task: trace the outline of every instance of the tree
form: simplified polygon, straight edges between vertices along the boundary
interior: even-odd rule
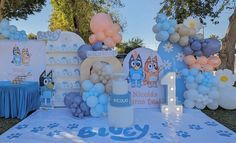
[[[220,56],[222,63],[220,67],[221,68],[227,68],[233,71],[234,71],[234,60],[235,46],[236,38],[235,40],[236,32],[236,15],[235,4],[235,0],[185,0],[187,1],[179,0],[163,0],[165,1],[161,2],[162,7],[160,11],[165,13],[169,16],[176,19],[180,23],[182,23],[184,19],[190,16],[198,17],[203,24],[207,24],[205,22],[206,18],[210,18],[210,19],[214,24],[218,24],[219,23],[218,18],[221,12],[225,9],[234,9],[234,13],[232,15],[229,20],[230,24],[229,24],[227,32],[225,36],[222,40],[222,48],[220,52]]]
[[[31,15],[35,13],[36,12],[40,12],[45,4],[46,2],[46,0],[0,0],[0,21],[2,18],[13,19],[27,19],[28,15]]]
[[[34,40],[37,39],[37,35],[33,34],[34,33],[29,33],[28,35],[28,39]]]
[[[145,46],[144,45],[143,40],[139,38],[134,38],[130,39],[128,42],[124,42],[117,45],[118,52],[123,54],[123,53],[127,54],[134,49],[141,47]]]
[[[75,32],[76,33],[80,35],[87,43],[88,39],[88,38],[91,33],[89,24],[92,16],[96,13],[101,12],[110,12],[113,16],[114,21],[118,21],[119,23],[120,19],[119,17],[116,13],[112,12],[111,12],[109,8],[114,7],[122,7],[123,5],[120,0],[51,0],[51,3],[53,8],[53,12],[51,16],[49,27],[52,31],[58,29]]]

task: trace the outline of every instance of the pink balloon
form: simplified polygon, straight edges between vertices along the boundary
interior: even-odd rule
[[[114,23],[112,27],[112,29],[118,33],[121,31],[120,25],[116,23]]]
[[[207,64],[208,60],[205,56],[202,56],[197,58],[197,62],[201,65],[203,65]]]
[[[106,29],[105,31],[105,35],[108,37],[112,37],[116,32],[112,29]]]
[[[203,71],[213,71],[214,69],[215,68],[211,65],[207,64],[203,66],[202,67]]]
[[[96,36],[93,34],[91,36],[90,34],[89,41],[92,45],[93,44],[96,42],[97,42]]]
[[[113,41],[114,40],[110,38],[106,38],[104,41],[104,44],[109,47],[114,48],[116,45],[117,44]]]
[[[191,65],[195,64],[196,60],[194,56],[190,55],[184,57],[184,61],[187,65]]]
[[[221,63],[221,59],[217,56],[212,56],[208,58],[208,64],[214,67],[215,68],[219,66],[220,66]]]
[[[122,41],[122,36],[119,34],[115,34],[112,38],[114,42],[119,43]]]
[[[95,34],[97,40],[99,41],[103,41],[106,37],[104,33],[103,32],[99,32]]]
[[[111,28],[112,28],[113,24],[112,19],[108,14],[103,13],[99,13],[95,15],[91,18],[90,25],[91,30],[93,33],[102,32],[106,30],[104,29]]]
[[[191,65],[190,64],[190,68],[194,68],[202,70],[200,69],[202,68],[200,64],[196,63]]]

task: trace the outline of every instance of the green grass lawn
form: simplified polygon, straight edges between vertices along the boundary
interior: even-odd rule
[[[235,132],[236,132],[236,110],[225,110],[221,108],[220,108],[216,110],[215,111],[207,109],[204,109],[203,112],[209,116],[222,124]],[[8,119],[0,118],[0,134],[1,134],[19,122],[21,121],[18,119]]]

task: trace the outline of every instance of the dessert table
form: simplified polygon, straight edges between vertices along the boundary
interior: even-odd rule
[[[21,119],[25,118],[30,111],[38,109],[40,105],[39,85],[37,84],[39,83],[35,82],[26,81],[20,84],[13,84],[9,81],[0,81],[0,117],[11,118],[17,118]]]

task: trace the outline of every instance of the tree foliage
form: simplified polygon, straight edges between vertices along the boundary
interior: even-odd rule
[[[0,6],[0,19],[4,18],[11,19],[27,19],[28,15],[31,15],[35,13],[36,12],[40,12],[45,4],[46,2],[46,0],[0,0],[1,5]]]
[[[134,49],[141,47],[142,47],[144,46],[143,39],[137,38],[133,38],[129,40],[127,41],[129,42],[124,42],[117,45],[117,49],[119,53],[123,53],[127,54]]]
[[[28,39],[32,40],[36,40],[37,39],[37,35],[33,34],[34,33],[30,33],[26,36],[28,36]]]
[[[182,23],[184,19],[190,16],[198,17],[203,24],[206,24],[205,21],[206,18],[209,17],[211,21],[215,24],[219,23],[218,19],[216,18],[219,18],[219,14],[226,8],[232,8],[233,2],[235,0],[163,0],[163,2],[161,2],[162,7],[160,11],[160,12],[165,13],[169,16],[170,16],[176,19],[180,23]]]
[[[51,0],[51,3],[53,8],[53,12],[51,16],[49,27],[52,31],[58,29],[75,32],[76,33],[80,35],[85,41],[88,41],[88,38],[91,33],[89,24],[92,16],[96,13],[101,12],[108,12],[112,14],[113,16],[114,21],[120,21],[119,16],[115,13],[110,11],[111,6],[112,7],[122,7],[123,5],[120,0]]]

